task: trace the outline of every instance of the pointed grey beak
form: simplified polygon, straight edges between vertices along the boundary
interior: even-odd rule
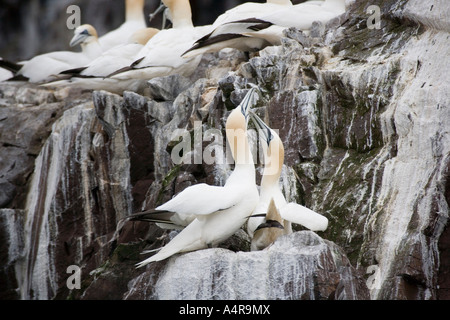
[[[70,46],[73,47],[83,42],[84,42],[84,40],[90,36],[89,32],[86,30],[84,30],[80,33],[75,34],[73,38],[72,38],[70,42]]]
[[[256,87],[252,87],[247,93],[246,95],[240,104],[241,110],[241,112],[244,116],[247,122],[248,122],[249,110],[250,112],[251,107],[255,105],[257,102],[259,98],[259,91]]]
[[[272,133],[270,128],[264,123],[264,121],[259,118],[255,113],[251,111],[250,113],[250,117],[251,117],[255,125],[258,130],[258,133],[263,135],[264,140],[267,144],[268,147],[270,143],[270,142],[274,137]]]

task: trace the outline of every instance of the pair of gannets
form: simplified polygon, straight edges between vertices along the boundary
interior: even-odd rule
[[[260,5],[253,4],[254,11],[243,9],[240,14],[235,15],[240,18],[231,20],[232,15],[226,13],[218,18],[217,22],[213,24],[214,30],[210,33],[202,38],[198,39],[194,45],[184,53],[184,56],[189,57],[208,52],[215,52],[227,47],[234,48],[245,51],[252,51],[259,50],[268,45],[279,45],[283,36],[283,30],[290,27],[294,27],[308,33],[314,21],[325,23],[345,12],[345,0],[326,0],[322,1],[307,1],[293,6],[290,1],[277,1],[274,3],[258,4]]]
[[[155,222],[162,228],[171,229],[183,229],[179,234],[156,254],[137,265],[141,267],[151,262],[163,260],[177,253],[202,249],[211,246],[215,246],[233,234],[248,220],[247,230],[252,237],[252,250],[259,250],[269,246],[280,234],[288,234],[292,232],[291,222],[301,224],[314,231],[322,231],[326,229],[328,224],[328,219],[303,206],[293,203],[287,204],[279,186],[279,180],[284,159],[284,151],[282,142],[276,133],[272,130],[257,116],[248,109],[255,104],[258,98],[258,91],[252,87],[237,108],[233,110],[227,120],[226,127],[227,137],[236,165],[234,170],[223,187],[198,184],[187,188],[166,203],[154,209],[131,215],[128,219],[134,221],[139,220]],[[255,175],[255,171],[247,137],[247,124],[249,113],[259,129],[264,150],[266,163],[261,184],[260,194],[256,191]],[[259,217],[263,213],[265,217]]]
[[[74,30],[74,35],[70,42],[70,46],[73,47],[80,44],[82,52],[58,51],[38,55],[27,61],[20,62],[15,66],[16,70],[15,75],[27,78],[30,82],[37,83],[47,79],[50,76],[61,72],[68,69],[83,67],[102,53],[102,50],[99,44],[96,30],[90,25],[86,24],[78,27]],[[0,65],[3,67],[2,61],[0,61]]]
[[[247,135],[247,126],[249,110],[257,96],[256,89],[251,88],[241,103],[229,115],[226,122],[227,139],[235,164],[234,169],[223,187],[200,184],[190,186],[166,203],[156,208],[158,212],[166,213],[169,218],[165,220],[172,224],[177,224],[181,226],[188,225],[156,254],[141,262],[136,266],[141,267],[151,262],[163,260],[177,253],[197,250],[216,246],[231,236],[244,225],[248,217],[252,213],[258,202],[259,196],[255,180],[255,169]],[[136,214],[131,218],[137,218]]]

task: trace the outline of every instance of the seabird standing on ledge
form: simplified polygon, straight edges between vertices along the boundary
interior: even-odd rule
[[[51,81],[43,85],[49,87],[64,87],[68,86],[81,88],[87,90],[106,90],[115,93],[122,94],[125,84],[119,83],[115,80],[104,78],[116,70],[130,65],[134,60],[135,56],[152,37],[160,31],[154,28],[146,28],[134,32],[126,44],[119,45],[106,51],[87,65],[80,68],[66,70],[56,76],[52,77]],[[128,90],[134,90],[138,91],[139,88],[134,88],[129,85]]]
[[[215,52],[227,47],[235,48],[244,51],[253,51],[258,50],[270,45],[279,45],[283,36],[283,30],[290,27],[295,27],[305,32],[309,32],[313,22],[318,21],[325,23],[335,17],[345,12],[345,0],[327,0],[323,1],[308,1],[293,6],[283,5],[278,5],[276,9],[267,12],[264,10],[256,12],[244,19],[235,19],[217,26],[212,32],[200,39],[188,50],[182,56],[189,57],[208,52]]]
[[[49,76],[57,74],[65,70],[69,69],[82,67],[86,65],[101,54],[102,50],[98,42],[97,33],[94,27],[88,24],[77,27],[74,31],[74,35],[70,43],[71,47],[81,44],[82,52],[58,51],[38,55],[27,61],[21,62],[17,64],[18,68],[16,75],[28,78],[29,82],[37,83],[46,80]],[[0,66],[3,64],[0,60]]]
[[[247,230],[248,234],[253,237],[255,231],[262,222],[263,224],[266,218],[259,216],[266,213],[272,198],[276,207],[284,220],[283,225],[285,234],[293,233],[291,223],[299,224],[313,231],[325,231],[328,225],[328,219],[322,215],[296,203],[287,203],[287,202],[280,188],[279,181],[284,160],[284,147],[282,142],[277,133],[266,125],[257,115],[251,112],[250,115],[258,130],[264,153],[265,165],[260,187],[260,200],[252,216],[248,219]]]
[[[251,88],[239,106],[232,111],[226,120],[226,130],[227,138],[235,163],[235,168],[223,187],[215,186],[209,186],[205,184],[195,185],[187,188],[168,202],[156,209],[172,212],[183,221],[189,220],[191,216],[196,218],[156,254],[136,265],[140,268],[151,262],[163,260],[177,253],[204,249],[208,247],[214,247],[234,234],[246,222],[248,217],[253,211],[258,201],[259,197],[255,179],[255,169],[247,135],[248,112],[257,95],[256,88]]]

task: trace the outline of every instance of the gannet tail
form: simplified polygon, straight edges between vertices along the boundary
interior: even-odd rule
[[[128,220],[133,221],[142,221],[172,224],[171,217],[172,217],[174,213],[166,210],[162,210],[152,209],[151,210],[143,211],[144,212],[135,213],[127,217]]]
[[[201,226],[199,226],[198,222],[199,221],[195,220],[176,236],[156,254],[137,264],[136,265],[137,268],[141,268],[149,263],[163,260],[173,255],[181,252],[185,252],[202,249],[206,247],[200,239],[201,235]]]

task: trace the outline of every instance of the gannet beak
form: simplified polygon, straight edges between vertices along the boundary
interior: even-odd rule
[[[240,104],[241,112],[244,116],[247,122],[248,122],[249,110],[250,112],[251,107],[255,105],[259,98],[259,89],[256,87],[252,87],[248,92]]]
[[[263,135],[264,139],[264,140],[267,144],[268,147],[270,143],[270,142],[274,137],[274,136],[271,131],[271,130],[264,122],[264,121],[259,118],[254,112],[250,112],[250,116],[252,119],[254,123],[257,128],[259,133]]]
[[[70,46],[73,47],[85,41],[85,39],[91,36],[88,31],[89,30],[84,30],[80,33],[76,33],[73,38],[72,38],[70,42]]]

